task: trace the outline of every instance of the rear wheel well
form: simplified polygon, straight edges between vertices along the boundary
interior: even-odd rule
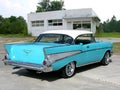
[[[73,61],[75,65],[75,68],[77,63],[76,61]]]
[[[74,62],[76,68],[77,62],[78,61],[72,61],[68,63],[63,67],[60,69],[62,69],[68,64],[72,62]]]
[[[110,50],[107,50],[105,53],[109,52],[110,57],[111,55],[111,54]],[[105,55],[105,54],[104,53],[104,55]]]
[[[110,50],[105,51],[110,53]]]
[[[76,67],[76,61],[72,61],[69,63],[60,70],[60,73],[63,78],[68,78],[72,77],[75,73]]]
[[[102,61],[101,59],[101,64],[104,65],[108,65],[110,61],[110,57],[109,59],[110,55],[110,52],[111,51],[107,50],[104,55]]]

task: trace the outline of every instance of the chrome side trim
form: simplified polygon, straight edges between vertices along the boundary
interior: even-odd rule
[[[36,64],[29,63],[23,62],[17,62],[9,60],[4,60],[4,64],[8,65],[15,66],[22,68],[30,69],[39,71],[44,72],[51,72],[53,70],[51,66],[48,67],[48,66]]]
[[[75,51],[63,52],[62,53],[60,52],[61,53],[51,54],[47,55],[47,65],[50,65],[54,62],[68,57],[79,54],[82,52],[79,50]]]
[[[93,62],[92,62],[85,64],[83,64],[75,67],[80,67],[92,64],[97,63],[101,62],[99,61],[101,60]]]

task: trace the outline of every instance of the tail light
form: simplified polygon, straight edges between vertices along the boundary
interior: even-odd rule
[[[47,61],[43,61],[43,65],[46,65],[47,63]]]

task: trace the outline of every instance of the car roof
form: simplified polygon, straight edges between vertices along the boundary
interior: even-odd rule
[[[94,34],[92,32],[84,30],[48,30],[50,31],[46,31],[41,34],[64,34],[70,36],[74,39],[80,35],[87,34]]]

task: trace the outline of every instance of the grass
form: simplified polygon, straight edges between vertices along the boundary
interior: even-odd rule
[[[120,55],[120,42],[115,42],[117,43],[113,43],[113,53],[116,54]]]
[[[112,33],[101,33],[94,35],[97,37],[107,37],[116,38],[120,38],[120,33],[114,32],[110,32]]]
[[[33,42],[36,38],[37,37],[27,36],[26,36],[22,34],[9,34],[5,35],[7,34],[3,35],[5,34],[0,34],[0,44],[5,43],[18,42]]]

